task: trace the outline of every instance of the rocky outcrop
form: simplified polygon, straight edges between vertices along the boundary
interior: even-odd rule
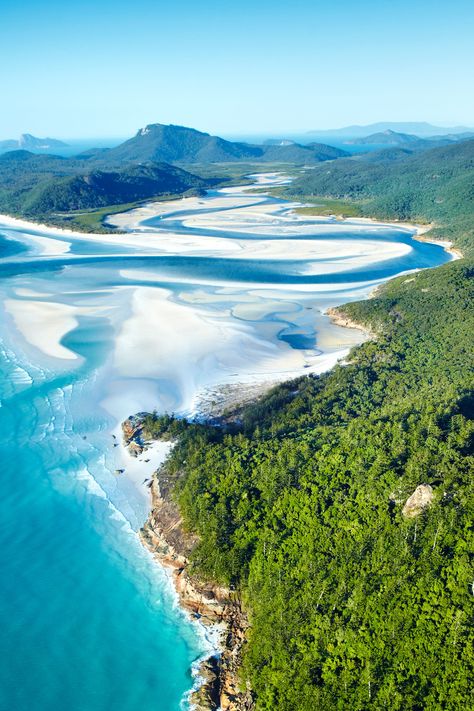
[[[352,320],[336,307],[332,307],[327,309],[326,314],[334,324],[342,327],[360,330],[369,337],[374,338],[376,334],[372,331],[366,326],[358,323]]]
[[[432,487],[428,484],[420,484],[413,493],[407,500],[403,508],[402,513],[405,518],[414,518],[420,514],[432,504],[434,497],[434,492]]]
[[[201,663],[199,673],[203,683],[200,686],[192,695],[192,702],[194,711],[207,711],[208,709],[219,708],[220,700],[219,678],[220,674],[220,661],[218,656],[213,656]]]
[[[143,440],[143,418],[148,413],[141,413],[128,417],[122,424],[122,433],[125,446],[128,448],[131,455],[137,457],[142,453],[145,448]]]
[[[202,580],[190,572],[189,557],[198,540],[196,536],[185,531],[179,510],[172,498],[173,483],[167,475],[164,468],[155,473],[151,488],[152,498],[152,511],[140,534],[143,542],[163,566],[171,570],[174,583],[182,606],[205,624],[219,624],[222,629],[222,650],[220,655],[212,657],[202,662],[199,673],[204,682],[191,696],[192,707],[198,711],[250,711],[255,707],[251,691],[247,688],[242,689],[239,677],[243,647],[246,641],[246,632],[249,626],[238,593],[222,586]]]

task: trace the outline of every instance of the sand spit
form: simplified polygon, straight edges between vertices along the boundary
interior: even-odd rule
[[[72,306],[55,302],[43,302],[28,300],[17,300],[9,299],[4,302],[5,311],[12,317],[16,327],[22,334],[26,341],[47,355],[59,359],[74,360],[78,358],[77,354],[60,344],[63,337],[78,325],[77,317],[78,309]]]

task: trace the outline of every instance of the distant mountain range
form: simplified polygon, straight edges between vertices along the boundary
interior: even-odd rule
[[[378,147],[384,147],[382,151],[378,150],[373,156],[373,160],[385,159],[388,160],[397,160],[403,156],[414,152],[428,150],[437,147],[441,147],[463,142],[474,137],[474,133],[460,134],[451,134],[444,136],[435,136],[428,138],[421,138],[415,135],[402,133],[391,130],[387,130],[379,133],[372,134],[363,138],[356,138],[344,141],[346,145],[351,145],[366,146],[371,148]]]
[[[262,145],[227,140],[190,128],[172,125],[152,124],[138,131],[134,137],[113,148],[100,148],[69,158],[25,150],[10,150],[0,155],[0,211],[32,217],[48,218],[72,211],[87,210],[173,195],[196,194],[222,182],[223,178],[204,179],[198,175],[200,166],[222,163],[247,163],[256,164],[283,163],[312,167],[302,179],[302,183],[317,181],[318,190],[333,175],[365,174],[376,164],[385,166],[408,165],[407,160],[438,145],[463,146],[459,139],[462,134],[450,134],[429,139],[388,129],[353,139],[352,144],[381,146],[384,150],[360,153],[352,158],[346,151],[319,143],[303,145],[288,139],[273,139]],[[43,146],[62,143],[53,139],[39,139],[26,134],[20,140],[24,145]],[[330,169],[317,165],[332,160]],[[205,174],[213,174],[208,166]]]
[[[348,145],[366,145],[395,146],[412,150],[421,150],[435,147],[442,146],[461,141],[474,136],[474,133],[470,134],[452,134],[444,136],[435,136],[427,138],[421,138],[417,135],[401,133],[388,129],[388,130],[370,135],[362,138],[355,138],[344,142]]]
[[[417,147],[428,143],[428,139],[423,139],[415,135],[398,132],[389,129],[382,132],[375,133],[361,138],[357,138],[347,141],[348,144],[365,145],[385,145],[396,146]]]
[[[409,134],[424,138],[436,136],[455,136],[459,134],[467,134],[466,137],[474,133],[474,129],[462,126],[450,127],[439,127],[426,122],[380,122],[367,125],[353,125],[337,129],[321,130],[313,130],[307,133],[311,135],[323,136],[328,139],[333,138],[364,137],[389,130],[402,133]]]
[[[47,137],[45,138],[39,138],[29,134],[22,134],[19,139],[9,139],[0,141],[0,152],[22,149],[25,150],[32,150],[47,151],[68,146],[69,145],[59,140]]]
[[[122,164],[126,162],[142,162],[153,161],[188,164],[234,162],[283,162],[301,164],[313,164],[347,155],[344,150],[317,143],[302,145],[285,140],[262,145],[230,141],[188,127],[158,124],[151,124],[139,130],[135,136],[114,148],[89,151],[81,156],[85,160],[94,161],[110,166]]]

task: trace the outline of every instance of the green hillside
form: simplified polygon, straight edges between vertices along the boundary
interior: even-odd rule
[[[118,146],[107,151],[93,152],[89,151],[85,157],[90,161],[98,161],[110,166],[125,162],[164,161],[171,163],[214,163],[246,161],[251,162],[286,162],[302,164],[311,164],[346,156],[346,152],[333,147],[321,144],[300,145],[295,143],[288,145],[254,145],[246,143],[230,141],[187,127],[171,125],[151,124],[142,129],[132,138]]]
[[[321,196],[359,201],[364,214],[381,218],[430,222],[436,222],[437,228],[432,234],[455,240],[457,245],[468,253],[474,253],[474,139],[452,145],[433,149],[391,160],[381,155],[377,161],[372,155],[365,159],[342,159],[322,168],[318,166],[292,183],[285,192],[288,196],[301,198]]]
[[[70,212],[131,203],[157,197],[181,195],[190,191],[201,191],[214,184],[214,180],[201,178],[180,168],[163,163],[151,163],[143,165],[131,165],[115,171],[95,170],[84,172],[84,163],[52,156],[34,155],[25,151],[16,151],[0,156],[0,211],[18,214],[27,217],[43,217],[50,220],[55,220],[55,213]]]
[[[346,313],[378,330],[378,339],[354,350],[350,363],[319,378],[308,377],[276,389],[256,406],[246,408],[240,432],[226,435],[217,428],[187,428],[167,467],[175,482],[175,493],[188,526],[202,537],[194,556],[194,565],[202,575],[241,588],[252,626],[245,657],[245,672],[257,696],[257,709],[287,711],[391,709],[463,709],[472,697],[474,646],[472,579],[474,495],[472,490],[474,431],[473,390],[474,270],[458,263],[412,277],[401,277],[384,288],[378,298],[345,308]],[[403,504],[420,484],[430,484],[435,494],[433,506],[412,520],[402,516]]]
[[[133,166],[119,172],[94,171],[85,175],[72,176],[49,181],[32,190],[27,198],[23,200],[23,208],[26,214],[46,214],[50,212],[88,209],[137,201],[167,194],[180,194],[193,189],[201,190],[209,185],[206,181],[179,168],[163,164],[152,164],[144,166]]]

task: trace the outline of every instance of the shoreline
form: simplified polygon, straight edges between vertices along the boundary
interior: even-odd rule
[[[429,226],[429,229],[418,232],[413,238],[418,241],[438,245],[443,247],[445,251],[453,257],[452,261],[456,261],[464,258],[464,255],[460,249],[454,246],[452,242],[448,240],[445,240],[425,237],[425,234],[428,235],[430,230],[436,225],[433,224]]]
[[[412,239],[421,242],[437,245],[443,247],[445,252],[453,256],[453,261],[465,257],[459,248],[453,246],[453,243],[449,240],[436,239],[428,236],[430,231],[436,227],[436,223],[421,224],[398,221],[382,221],[374,217],[356,217],[352,218],[341,218],[342,222],[350,221],[376,225],[401,227],[414,232]]]
[[[114,235],[120,232],[114,231],[99,233],[82,231],[79,229],[71,229],[48,224],[10,215],[1,213],[0,216],[0,223],[4,223],[6,227],[10,226],[13,228],[29,228],[35,230],[47,231],[58,236],[72,236],[77,234],[100,238],[108,234]]]
[[[360,323],[354,321],[348,317],[340,310],[343,305],[335,307],[331,307],[326,310],[326,314],[334,324],[342,327],[361,331],[367,338],[367,340],[373,340],[378,336],[375,332],[366,326]],[[373,291],[368,298],[373,298],[377,295]]]
[[[221,586],[209,584],[188,573],[189,553],[175,547],[166,536],[180,529],[181,518],[175,504],[174,515],[171,519],[167,500],[160,489],[159,470],[153,474],[150,488],[151,510],[147,520],[139,534],[140,541],[158,563],[168,570],[182,608],[207,629],[211,628],[216,633],[219,651],[196,661],[196,683],[189,693],[189,704],[192,711],[253,711],[254,703],[250,688],[239,689],[239,673],[246,633],[250,625],[240,600],[230,591]],[[284,381],[261,382],[252,395],[241,392],[238,385],[225,385],[201,395],[198,399],[199,414],[209,421],[214,417],[221,417],[229,408],[235,411],[262,396],[278,382]],[[366,326],[354,321],[338,311],[342,304],[325,311],[331,322],[340,327],[359,330],[368,339],[375,339],[378,335]],[[422,236],[429,228],[409,225],[418,231],[412,238],[439,244],[449,253],[450,243],[432,240],[423,240]],[[379,287],[375,287],[367,298],[374,298]],[[460,253],[456,253],[452,259],[461,259]],[[242,402],[235,396],[235,392],[240,392]],[[334,368],[334,362],[328,369]]]
[[[197,535],[186,533],[178,507],[172,498],[173,485],[166,476],[166,457],[153,474],[148,485],[151,498],[151,509],[146,521],[138,533],[139,540],[168,574],[178,597],[181,608],[196,622],[203,626],[203,635],[208,639],[211,635],[216,641],[214,651],[206,653],[193,664],[195,684],[189,692],[188,701],[193,711],[241,711],[254,709],[250,689],[240,690],[238,673],[240,668],[242,651],[249,623],[238,593],[224,586],[203,580],[189,572],[190,555],[198,540]],[[130,417],[122,423],[123,446],[134,456],[146,453],[148,444],[143,437],[142,425],[145,412]],[[168,446],[168,454],[174,443],[157,439],[152,441],[152,445],[160,442]]]
[[[393,220],[386,220],[373,217],[343,217],[333,214],[339,222],[349,222],[353,224],[369,224],[387,227],[399,227],[414,232],[412,238],[418,241],[442,246],[446,252],[452,256],[453,260],[464,258],[462,251],[449,240],[430,238],[425,236],[435,227],[435,223],[422,224]],[[109,215],[104,216],[103,224],[109,226],[109,230],[102,232],[91,232],[61,227],[1,213],[0,222],[15,228],[32,228],[36,230],[46,231],[59,236],[69,236],[77,234],[91,238],[101,238],[126,234],[106,221]],[[111,213],[110,216],[116,216],[129,213],[141,209],[155,209],[166,204],[179,202],[182,198],[166,201],[147,201],[141,204],[118,213]],[[279,198],[293,206],[289,209],[298,217],[295,201]],[[327,219],[328,215],[311,215],[316,220]],[[271,185],[269,191],[261,194],[271,196]],[[299,203],[297,207],[304,207],[304,203]],[[235,186],[244,189],[249,186]],[[266,175],[265,171],[262,175]]]
[[[190,708],[194,711],[240,711],[244,708],[252,708],[249,690],[239,690],[239,674],[242,650],[249,623],[238,594],[223,586],[207,582],[189,572],[189,558],[195,538],[189,535],[190,545],[181,525],[181,519],[177,507],[162,491],[159,475],[154,475],[151,489],[152,511],[139,533],[140,541],[153,557],[168,573],[177,595],[181,607],[192,619],[203,627],[204,636],[215,638],[215,648],[210,654],[205,652],[195,663],[194,684],[188,695]]]

